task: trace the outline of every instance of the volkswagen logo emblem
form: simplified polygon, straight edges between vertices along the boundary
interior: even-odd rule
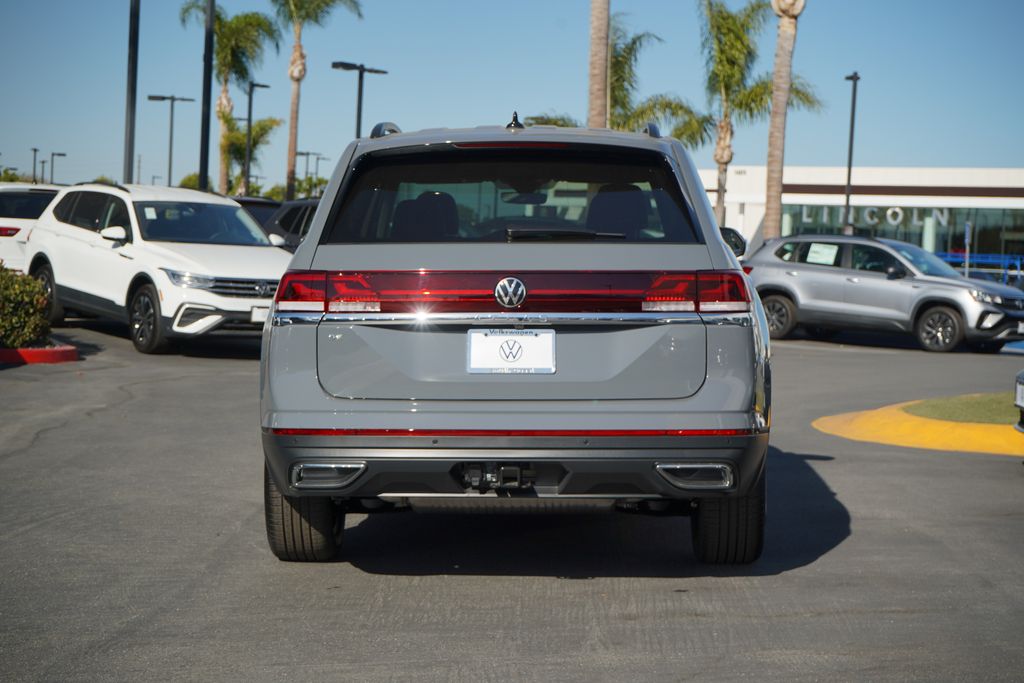
[[[502,360],[506,362],[516,362],[523,356],[523,346],[513,339],[507,339],[499,346],[499,354]]]
[[[494,293],[497,302],[504,307],[509,308],[515,308],[522,304],[525,300],[527,293],[525,285],[522,281],[514,277],[506,277],[498,282],[495,288]]]
[[[255,287],[256,292],[258,296],[263,297],[268,296],[271,292],[272,286],[267,282],[259,282]]]

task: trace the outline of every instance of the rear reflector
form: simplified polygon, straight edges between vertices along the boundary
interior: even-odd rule
[[[598,312],[625,313],[650,311],[719,313],[750,310],[750,298],[743,275],[738,271],[649,272],[637,271],[532,271],[521,273],[482,271],[369,271],[365,272],[289,271],[282,279],[275,298],[277,311],[306,312],[461,313],[474,312]],[[511,274],[525,284],[525,296],[517,306],[502,306],[496,295],[497,284]]]
[[[12,237],[18,233],[21,229],[14,227],[0,227],[0,237]]]
[[[409,436],[432,437],[674,437],[730,436],[748,436],[754,433],[754,429],[697,429],[663,430],[532,430],[438,429],[312,429],[272,428],[272,434],[280,436],[350,436],[373,437]]]

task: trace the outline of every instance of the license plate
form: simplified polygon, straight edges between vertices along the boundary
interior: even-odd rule
[[[467,345],[467,372],[473,374],[555,374],[555,330],[476,329],[468,330]]]
[[[1016,384],[1015,401],[1015,405],[1020,408],[1024,409],[1024,382],[1018,381]]]
[[[255,307],[251,309],[251,323],[262,323],[266,321],[268,317],[269,309],[268,307]]]

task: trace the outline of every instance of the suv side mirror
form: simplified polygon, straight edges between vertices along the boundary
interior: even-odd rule
[[[887,279],[901,279],[907,277],[908,273],[902,266],[890,266],[886,269]]]
[[[721,227],[720,231],[723,239],[737,257],[742,257],[745,253],[747,245],[746,241],[738,231],[732,228],[726,227]]]
[[[125,228],[121,226],[110,226],[100,230],[99,235],[104,239],[116,242],[125,242],[129,239]]]

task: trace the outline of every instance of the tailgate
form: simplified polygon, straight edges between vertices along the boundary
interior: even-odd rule
[[[547,245],[540,254],[536,245],[492,245],[477,247],[419,245],[419,250],[389,248],[386,262],[377,257],[376,247],[319,247],[314,266],[323,268],[330,279],[327,310],[318,327],[316,352],[319,381],[326,392],[339,398],[429,400],[587,400],[682,398],[697,393],[706,376],[706,336],[704,324],[691,302],[688,310],[671,310],[662,303],[643,302],[653,288],[679,290],[679,282],[670,278],[688,265],[707,268],[708,256],[704,245],[666,246],[599,245]],[[612,253],[616,263],[654,265],[643,270],[608,270],[599,268]],[[479,266],[472,271],[454,267],[461,263]],[[426,262],[437,267],[428,270],[415,267]],[[630,250],[635,258],[622,258]]]

